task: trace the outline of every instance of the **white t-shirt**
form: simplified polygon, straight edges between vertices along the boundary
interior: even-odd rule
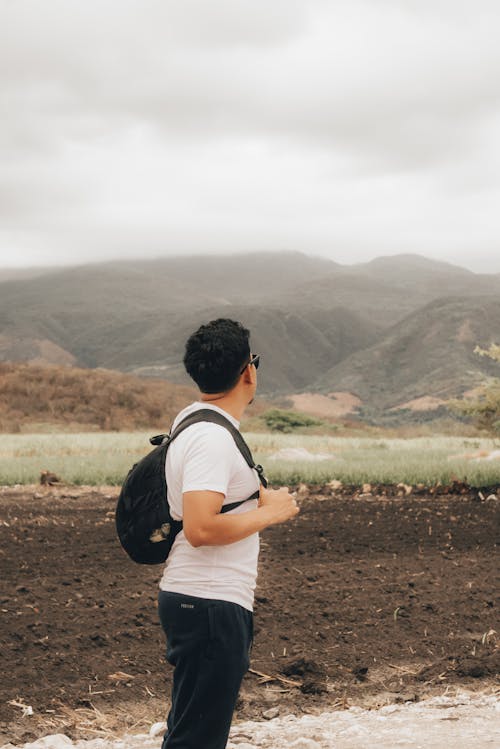
[[[181,520],[183,513],[182,496],[184,492],[209,490],[224,494],[223,505],[247,499],[258,489],[260,484],[257,472],[248,466],[229,431],[220,425],[208,422],[200,422],[189,427],[178,436],[168,448],[165,467],[170,511],[174,519]],[[260,535],[256,533],[242,540],[228,545],[192,547],[181,530],[177,536],[168,558],[160,584],[162,590],[211,599],[218,599],[236,603],[249,610],[253,610],[254,591],[256,582]],[[209,408],[222,414],[238,429],[239,422],[218,406],[209,403],[195,402],[179,413],[174,422],[173,429],[185,417],[197,410]],[[257,507],[257,500],[250,500],[232,510],[228,514],[244,513]]]

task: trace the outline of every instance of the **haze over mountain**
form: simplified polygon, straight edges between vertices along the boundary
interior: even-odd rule
[[[259,389],[266,395],[312,391],[321,392],[348,391],[360,397],[365,404],[386,409],[425,395],[452,397],[475,385],[483,375],[495,373],[494,364],[472,353],[476,343],[486,345],[500,338],[500,275],[476,274],[460,267],[414,255],[380,257],[370,262],[348,266],[294,252],[240,254],[240,256],[185,257],[105,263],[45,272],[32,277],[3,280],[0,269],[0,361],[26,361],[106,368],[166,378],[179,383],[188,382],[181,363],[186,337],[201,323],[221,315],[240,320],[252,330],[252,348],[262,354]]]

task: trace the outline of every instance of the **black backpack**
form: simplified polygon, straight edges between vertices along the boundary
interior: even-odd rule
[[[173,433],[158,435],[149,440],[156,447],[131,468],[121,489],[116,509],[116,529],[122,546],[134,562],[142,564],[159,564],[166,560],[177,535],[182,528],[182,521],[176,521],[171,517],[167,497],[167,489],[165,473],[165,463],[168,447],[177,436],[191,425],[202,421],[215,423],[224,427],[231,433],[237,446],[248,465],[257,470],[261,483],[267,487],[267,482],[260,465],[255,465],[249,448],[241,434],[228,419],[218,412],[210,409],[199,409],[182,420]],[[258,490],[248,499],[225,505],[221,509],[222,513],[227,512],[249,500],[259,498]]]

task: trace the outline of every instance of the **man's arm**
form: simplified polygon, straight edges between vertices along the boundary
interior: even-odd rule
[[[287,521],[298,514],[299,509],[295,500],[286,487],[275,490],[261,487],[259,505],[256,509],[237,514],[221,514],[220,512],[224,498],[223,494],[211,491],[188,491],[183,494],[183,528],[186,539],[193,547],[230,544],[243,539],[271,525]]]

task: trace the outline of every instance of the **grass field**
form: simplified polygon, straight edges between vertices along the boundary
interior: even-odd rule
[[[263,464],[272,483],[286,484],[302,482],[323,483],[335,478],[349,484],[376,483],[448,483],[455,478],[465,480],[473,486],[485,486],[500,483],[500,460],[478,461],[457,456],[500,448],[500,439],[448,437],[424,437],[408,439],[358,438],[284,434],[245,434],[247,440],[253,451],[256,461]],[[139,432],[125,433],[93,433],[74,434],[0,435],[0,485],[38,483],[42,469],[52,471],[67,483],[93,485],[120,484],[132,464],[149,450],[148,434]],[[282,449],[301,448],[312,454],[330,454],[331,459],[318,461],[272,459],[273,454]]]

